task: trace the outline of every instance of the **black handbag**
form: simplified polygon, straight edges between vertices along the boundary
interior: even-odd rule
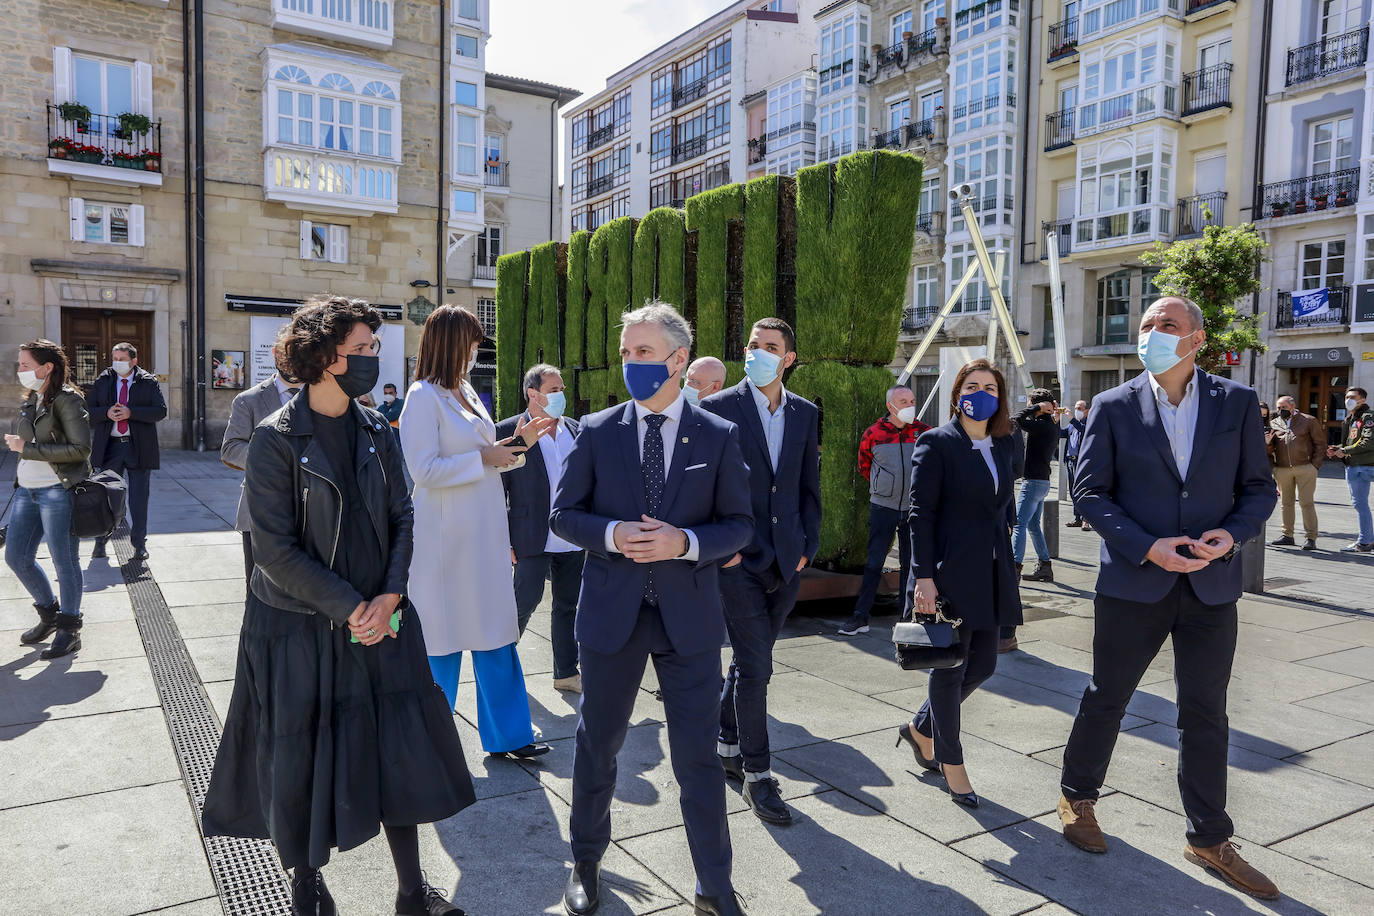
[[[942,597],[936,599],[936,610],[934,615],[906,615],[894,626],[892,638],[897,662],[903,670],[925,670],[957,667],[965,661],[965,650],[956,631],[963,619],[949,616],[950,609],[947,601]]]
[[[72,501],[71,534],[79,538],[108,538],[124,518],[127,504],[127,493],[124,478],[112,470],[104,470],[96,473],[72,487],[69,491]]]

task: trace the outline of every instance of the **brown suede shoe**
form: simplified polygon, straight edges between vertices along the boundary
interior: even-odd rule
[[[1070,800],[1062,795],[1058,805],[1058,813],[1063,824],[1063,834],[1068,841],[1082,850],[1096,854],[1106,853],[1107,849],[1106,841],[1095,816],[1095,800]]]
[[[1216,874],[1233,887],[1253,897],[1264,900],[1279,899],[1280,893],[1275,884],[1241,857],[1238,851],[1239,847],[1229,840],[1213,847],[1195,847],[1190,844],[1185,847],[1184,856],[1186,860]]]

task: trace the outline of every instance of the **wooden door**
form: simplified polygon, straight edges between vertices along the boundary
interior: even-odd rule
[[[1349,384],[1349,367],[1301,369],[1299,404],[1302,411],[1317,418],[1326,427],[1328,444],[1339,444],[1342,421],[1344,417],[1344,393]]]
[[[114,343],[127,342],[137,347],[139,366],[147,371],[156,373],[151,345],[152,337],[152,313],[102,309],[64,308],[62,312],[62,342],[70,363],[72,382],[84,389],[92,384],[98,375],[111,364],[111,351]]]

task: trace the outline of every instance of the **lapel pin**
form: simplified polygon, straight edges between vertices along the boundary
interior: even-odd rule
[[[682,444],[688,444],[689,442],[689,438],[685,436],[681,439]]]

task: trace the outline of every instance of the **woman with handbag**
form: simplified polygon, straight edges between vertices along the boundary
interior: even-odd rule
[[[557,421],[548,419],[519,423],[512,438],[497,441],[495,426],[468,379],[484,334],[480,320],[467,309],[444,304],[429,315],[422,332],[417,352],[416,379],[407,393],[400,421],[400,437],[407,464],[414,481],[415,547],[410,576],[411,596],[425,625],[430,668],[452,707],[456,704],[463,651],[471,654],[477,701],[477,723],[483,749],[489,754],[529,760],[549,752],[549,746],[535,741],[524,677],[515,645],[519,637],[505,496],[499,473],[522,465],[524,452]]]
[[[913,544],[913,563],[907,587],[906,617],[934,615],[938,606],[944,617],[958,619],[955,634],[960,662],[931,671],[928,698],[911,723],[900,727],[898,742],[907,741],[921,767],[943,773],[953,802],[975,808],[979,801],[966,772],[960,737],[960,704],[995,672],[1000,627],[1022,624],[1022,613],[1009,536],[1014,523],[1012,457],[1014,446],[1007,402],[1010,396],[1002,373],[984,358],[964,365],[955,378],[950,421],[921,435],[914,452],[910,520]]]
[[[331,297],[312,301],[296,311],[278,339],[279,365],[306,388],[254,432],[249,447],[244,485],[254,557],[239,645],[235,683],[203,811],[204,835],[270,838],[291,876],[293,914],[332,916],[336,908],[320,873],[334,847],[344,851],[363,844],[384,830],[398,878],[397,916],[452,916],[463,913],[422,878],[417,825],[446,819],[474,802],[474,791],[451,712],[427,670],[422,625],[405,600],[412,547],[412,508],[393,435],[385,419],[352,400],[375,386],[379,369],[375,337],[382,315],[364,300]]]
[[[40,622],[19,637],[25,646],[42,642],[56,633],[51,645],[40,653],[43,659],[56,659],[80,649],[82,577],[77,536],[72,533],[72,500],[69,490],[90,476],[91,426],[82,393],[68,382],[68,363],[60,345],[42,338],[21,346],[18,358],[18,381],[29,391],[20,411],[16,434],[5,435],[6,445],[18,455],[13,512],[4,544],[6,563],[32,597]],[[48,575],[35,563],[38,544],[45,539],[58,577],[60,601],[54,596]]]

